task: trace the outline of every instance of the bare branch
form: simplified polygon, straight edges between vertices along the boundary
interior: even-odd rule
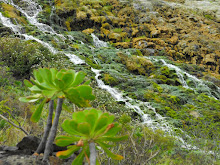
[[[30,135],[29,134],[24,128],[19,125],[21,124],[17,125],[11,121],[7,118],[0,114],[0,117],[5,120],[13,126],[19,129],[25,133],[26,135]]]

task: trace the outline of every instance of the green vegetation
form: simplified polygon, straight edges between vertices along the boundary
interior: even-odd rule
[[[206,15],[203,16],[206,18],[212,20],[214,20],[214,17],[211,15],[206,14]]]
[[[75,165],[82,164],[85,156],[89,164],[94,164],[98,163],[98,159],[96,162],[96,154],[95,143],[101,147],[105,151],[107,155],[113,159],[120,160],[124,158],[120,155],[113,154],[108,148],[114,146],[109,144],[105,141],[112,142],[118,142],[123,140],[127,138],[127,136],[123,136],[117,137],[116,134],[120,131],[121,127],[118,123],[112,123],[114,119],[114,116],[107,113],[102,113],[101,110],[92,109],[90,110],[86,110],[74,113],[73,112],[72,120],[65,120],[62,126],[65,132],[66,132],[72,136],[60,136],[56,138],[56,144],[59,146],[68,146],[68,150],[58,152],[57,155],[62,158],[66,158],[70,156],[77,151],[82,147],[82,150],[78,156],[74,160],[72,164]],[[79,142],[75,145],[69,145],[75,143],[73,142]],[[90,154],[90,159],[88,158]],[[90,149],[90,153],[89,152]]]
[[[45,148],[43,161],[47,161],[50,153],[52,152],[51,150],[56,133],[61,112],[62,109],[63,99],[66,98],[76,105],[80,107],[89,106],[88,100],[94,100],[95,96],[92,93],[92,88],[87,85],[90,81],[85,82],[83,85],[79,85],[84,81],[85,75],[83,72],[76,73],[72,70],[67,70],[63,69],[59,71],[53,68],[49,69],[45,68],[42,68],[38,70],[34,70],[34,80],[32,77],[31,82],[27,80],[24,81],[25,84],[30,90],[34,95],[26,97],[21,97],[19,101],[26,102],[34,102],[39,100],[43,100],[42,101],[30,119],[35,122],[39,121],[43,108],[45,103],[50,102],[49,109],[47,124],[42,140],[36,152],[39,155]],[[52,123],[54,104],[54,100],[57,99],[57,103],[55,117],[52,125]]]
[[[14,19],[15,22],[18,21],[18,23],[23,24],[27,24],[27,22],[25,18],[21,16],[20,12],[15,8],[11,5],[3,3],[0,4],[0,5],[3,10],[4,10],[3,15],[10,18]]]
[[[29,78],[30,75],[34,67],[37,67],[45,65],[50,61],[59,59],[56,56],[51,54],[48,49],[47,49],[40,44],[39,43],[35,43],[28,41],[24,41],[18,38],[1,38],[0,41],[0,61],[4,63],[4,65],[9,67],[10,71],[11,72],[12,72],[14,77],[21,79],[25,78]]]
[[[157,13],[153,18],[145,14],[144,7],[138,12],[133,9],[131,1],[121,3],[117,0],[88,0],[84,1],[74,0],[60,0],[50,1],[38,0],[44,10],[38,16],[39,22],[49,25],[58,33],[64,36],[41,32],[36,26],[30,25],[21,13],[12,6],[1,2],[1,10],[3,15],[9,18],[15,24],[21,24],[23,33],[27,33],[51,45],[61,53],[51,54],[49,50],[35,41],[25,41],[16,34],[11,34],[8,38],[4,37],[0,39],[0,118],[0,139],[1,145],[15,145],[24,136],[29,133],[43,139],[36,153],[42,153],[48,141],[53,142],[55,135],[49,137],[49,132],[57,133],[57,145],[67,146],[68,150],[56,153],[61,158],[66,158],[82,150],[74,161],[75,164],[81,164],[76,161],[90,161],[90,149],[97,145],[97,161],[101,164],[184,164],[195,165],[199,164],[216,165],[220,164],[219,154],[220,138],[220,93],[215,85],[219,86],[218,42],[213,40],[220,39],[217,33],[218,25],[207,19],[216,20],[211,15],[202,13],[202,20],[198,14],[194,17],[191,12],[186,15],[177,9],[156,6],[159,2],[154,3]],[[122,92],[124,97],[130,102],[128,97],[132,98],[135,105],[140,103],[140,109],[154,120],[155,127],[160,123],[171,126],[171,133],[150,127],[148,123],[143,124],[140,116],[133,109],[126,106],[124,101],[115,101],[107,91],[99,89],[90,67],[101,70],[99,79]],[[164,59],[168,63],[175,65],[187,72],[199,78],[208,80],[213,82],[205,82],[209,89],[183,74],[189,88],[184,88],[175,70],[163,65],[160,59]],[[101,39],[113,43],[118,49],[111,47],[96,48],[90,35],[92,31]],[[86,64],[75,65],[70,62],[63,52],[75,54],[86,62]],[[128,139],[114,145],[113,137],[122,137],[128,135]],[[179,142],[178,136],[188,143],[192,148],[182,147],[183,143]],[[139,102],[148,102],[155,110],[148,108]],[[3,37],[6,29],[0,24],[0,32]],[[91,106],[95,108],[83,110],[82,106]],[[90,120],[91,116],[99,116],[96,121]],[[29,96],[21,99],[25,104],[18,101],[20,96]],[[163,116],[163,121],[157,118],[157,114]],[[29,79],[24,81],[29,90],[23,86],[23,79]],[[45,129],[44,136],[41,136],[43,126]],[[18,2],[23,8],[27,4]],[[110,114],[114,114],[116,123],[112,125],[114,116]],[[66,110],[59,117],[61,109]],[[55,126],[52,132],[52,118]],[[55,107],[58,111],[53,115]],[[58,119],[62,126],[58,126]],[[91,86],[87,80],[91,80]],[[155,38],[149,37],[154,34]],[[192,149],[197,146],[198,150]],[[211,75],[216,76],[215,80]]]
[[[117,28],[113,29],[113,32],[117,33],[121,33],[122,31],[122,29],[120,28]]]

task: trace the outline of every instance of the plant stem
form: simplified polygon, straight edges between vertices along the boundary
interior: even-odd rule
[[[95,144],[96,143],[92,142],[89,144],[90,154],[90,165],[96,165],[96,153]]]
[[[52,120],[54,105],[54,100],[50,100],[49,105],[49,111],[47,120],[47,124],[45,130],[44,129],[44,134],[40,143],[36,151],[37,155],[38,154],[42,153],[45,148],[46,143],[48,136],[49,135],[52,124]]]
[[[59,117],[61,113],[63,100],[62,98],[58,98],[57,104],[55,117],[53,123],[52,127],[50,131],[50,132],[46,145],[44,153],[43,161],[47,161],[51,152],[52,152],[53,142],[55,138],[58,125],[59,119]]]
[[[21,124],[17,125],[11,121],[7,118],[0,114],[0,117],[5,120],[12,125],[17,128],[24,132],[26,135],[30,135],[29,134],[24,128],[19,125]]]

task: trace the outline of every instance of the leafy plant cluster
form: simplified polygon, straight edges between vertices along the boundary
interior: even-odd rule
[[[213,99],[215,98],[210,97],[203,93],[200,94],[196,93],[192,90],[179,87],[169,87],[165,85],[160,85],[163,91],[159,92],[156,86],[153,90],[147,90],[144,96],[147,102],[151,102],[156,109],[157,113],[167,117],[169,121],[177,127],[182,129],[193,138],[191,138],[191,143],[196,145],[201,148],[209,148],[210,150],[219,151],[219,146],[219,140],[220,135],[218,130],[220,122],[219,117],[219,110],[220,104],[219,100]]]
[[[82,164],[84,156],[87,158],[88,162],[91,162],[88,158],[91,153],[89,153],[89,149],[91,149],[90,144],[95,143],[101,147],[106,153],[110,157],[114,159],[119,160],[123,159],[123,157],[119,155],[113,154],[108,148],[114,146],[105,142],[117,142],[123,140],[127,138],[127,136],[116,137],[116,135],[121,128],[121,126],[117,123],[113,123],[114,116],[107,113],[104,113],[100,110],[92,109],[90,110],[86,110],[74,113],[73,112],[72,120],[65,120],[61,127],[68,133],[72,136],[60,136],[56,138],[56,144],[60,146],[68,146],[68,150],[58,152],[57,155],[62,158],[67,158],[75,152],[82,148],[81,152],[73,162],[73,164]],[[69,145],[75,142],[77,142],[76,145]]]
[[[51,146],[55,138],[59,120],[63,104],[63,99],[66,98],[79,107],[86,107],[90,106],[89,101],[95,99],[95,97],[92,93],[92,88],[88,85],[90,81],[84,82],[85,74],[81,72],[76,73],[72,70],[67,70],[63,69],[59,71],[53,68],[49,69],[45,68],[41,68],[33,71],[34,77],[29,80],[31,81],[25,80],[24,83],[34,95],[26,97],[21,97],[19,101],[28,102],[35,102],[39,100],[43,100],[36,109],[31,118],[35,122],[39,121],[45,103],[50,102],[47,123],[42,140],[36,152],[37,155],[44,151],[44,156],[43,160],[47,162],[50,152],[51,154]],[[67,151],[58,152],[57,155],[63,158],[69,157],[71,155],[82,147],[83,149],[79,156],[73,161],[73,164],[82,164],[84,155],[91,164],[96,164],[96,154],[95,143],[101,146],[109,156],[115,159],[121,160],[123,157],[111,153],[107,148],[111,147],[111,145],[104,143],[106,141],[114,141],[112,142],[120,141],[126,138],[126,136],[120,137],[114,137],[121,128],[117,123],[113,123],[114,116],[107,113],[102,113],[100,110],[92,109],[73,113],[73,120],[65,120],[62,126],[62,128],[73,137],[63,136],[57,138],[57,144],[63,146],[70,145],[78,140],[78,144],[73,146],[69,146]],[[54,100],[57,100],[56,110],[54,120],[53,118]],[[91,158],[87,158],[89,154]]]
[[[22,41],[21,39],[17,38],[4,38],[4,37],[0,39],[0,62],[3,62],[4,65],[9,67],[10,68],[10,72],[12,72],[14,77],[19,78],[25,78],[29,77],[32,72],[33,68],[36,67],[42,66],[44,62],[48,62],[49,61],[54,60],[54,56],[52,56],[48,49],[44,48],[41,44],[35,43],[33,43],[29,41]]]

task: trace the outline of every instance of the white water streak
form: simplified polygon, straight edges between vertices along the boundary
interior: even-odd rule
[[[96,48],[104,47],[108,47],[108,44],[106,42],[99,40],[99,38],[92,33],[91,35],[93,39],[93,42]]]
[[[75,64],[77,65],[78,64],[85,64],[85,61],[81,59],[77,56],[71,53],[65,53],[66,56],[69,57],[70,61]]]

